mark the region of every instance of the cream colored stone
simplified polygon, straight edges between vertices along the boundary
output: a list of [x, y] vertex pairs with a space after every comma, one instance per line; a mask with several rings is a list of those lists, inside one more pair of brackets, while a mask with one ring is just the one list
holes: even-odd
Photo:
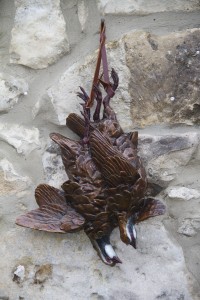
[[45, 176], [45, 182], [57, 188], [61, 188], [60, 187], [64, 182], [68, 180], [68, 177], [64, 168], [62, 160], [60, 155], [59, 154], [59, 149], [54, 142], [50, 142], [46, 150], [43, 155], [42, 160]]
[[69, 45], [64, 18], [60, 9], [60, 0], [15, 0], [16, 9], [15, 22], [12, 32], [10, 51], [10, 63], [21, 64], [36, 69], [42, 69], [56, 62], [62, 56], [69, 51]]
[[27, 95], [28, 89], [28, 85], [25, 81], [25, 80], [5, 74], [0, 73], [0, 111], [6, 112], [14, 106], [18, 101], [20, 96], [23, 95]]
[[0, 161], [0, 196], [16, 195], [20, 196], [20, 192], [24, 191], [25, 190], [31, 185], [31, 181], [29, 177], [20, 175], [14, 168], [14, 166], [7, 159], [3, 159], [1, 160]]
[[39, 138], [39, 130], [36, 128], [28, 128], [24, 126], [16, 124], [4, 123], [0, 123], [0, 140], [7, 142], [9, 144], [15, 148], [19, 154], [28, 155], [33, 151], [33, 150], [38, 149], [42, 146], [41, 145]]
[[81, 27], [82, 33], [85, 29], [85, 26], [88, 18], [89, 12], [88, 13], [88, 8], [87, 4], [85, 0], [78, 0], [78, 17]]
[[176, 11], [189, 11], [197, 9], [199, 9], [199, 2], [196, 0], [189, 0], [191, 1], [183, 0], [175, 0], [177, 1], [170, 0], [166, 1], [154, 0], [127, 0], [122, 3], [120, 0], [97, 0], [99, 10], [104, 14], [108, 14], [129, 15], [142, 15], [159, 12]]
[[178, 187], [172, 187], [168, 188], [167, 193], [168, 197], [174, 199], [183, 200], [188, 201], [192, 199], [196, 199], [200, 198], [200, 192], [194, 189], [191, 189], [191, 188], [176, 186]]

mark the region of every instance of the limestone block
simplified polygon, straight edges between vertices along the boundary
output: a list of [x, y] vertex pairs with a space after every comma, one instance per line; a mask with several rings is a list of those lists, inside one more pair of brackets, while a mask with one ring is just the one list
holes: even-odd
[[182, 167], [186, 166], [189, 162], [196, 151], [198, 147], [199, 141], [199, 137], [197, 133], [188, 133], [182, 134], [165, 135], [161, 136], [145, 135], [140, 134], [139, 147], [139, 153], [145, 166], [150, 182], [158, 184], [163, 187], [167, 187], [172, 180], [174, 180], [179, 173]]
[[[199, 80], [200, 58], [199, 45], [200, 29], [193, 29], [177, 33], [172, 33], [166, 36], [161, 36], [151, 35], [145, 32], [133, 32], [124, 35], [122, 39], [115, 42], [111, 42], [107, 45], [108, 53], [109, 68], [114, 67], [119, 76], [119, 86], [114, 97], [111, 101], [111, 105], [115, 109], [120, 123], [125, 130], [133, 129], [134, 126], [144, 127], [152, 124], [167, 123], [184, 123], [188, 125], [196, 124], [200, 124], [200, 117], [199, 110], [200, 104], [199, 100], [200, 88]], [[87, 92], [90, 92], [97, 53], [85, 58], [84, 62], [78, 62], [69, 67], [56, 84], [49, 88], [47, 94], [36, 106], [33, 110], [34, 117], [37, 113], [42, 113], [45, 119], [56, 124], [64, 125], [66, 117], [70, 112], [80, 112], [80, 100], [76, 95], [79, 86], [84, 87]]]
[[[47, 91], [48, 97], [44, 97], [36, 106], [33, 110], [34, 117], [37, 113], [42, 113], [44, 118], [51, 122], [61, 125], [65, 125], [67, 115], [72, 112], [80, 113], [81, 108], [80, 104], [81, 100], [76, 96], [79, 86], [83, 86], [87, 93], [90, 93], [95, 66], [96, 65], [97, 51], [96, 53], [85, 58], [84, 62], [80, 64], [80, 62], [74, 64], [69, 68], [66, 71], [61, 77], [58, 82]], [[132, 123], [130, 112], [130, 107], [131, 99], [128, 90], [129, 89], [130, 73], [126, 63], [124, 45], [122, 39], [118, 42], [112, 42], [107, 46], [110, 71], [112, 67], [117, 71], [120, 79], [119, 86], [114, 98], [112, 100], [112, 105], [116, 111], [121, 125], [126, 129], [131, 127]], [[44, 112], [47, 106], [48, 108], [48, 114]], [[54, 113], [55, 117], [51, 118]]]
[[31, 182], [30, 178], [26, 176], [20, 175], [15, 169], [11, 162], [10, 163], [7, 159], [4, 159], [0, 160], [0, 196], [14, 195], [26, 189], [30, 186]]
[[129, 0], [123, 1], [123, 3], [119, 0], [97, 0], [98, 7], [101, 12], [101, 13], [106, 14], [129, 15], [144, 15], [152, 13], [160, 12], [175, 11], [189, 11], [197, 9], [199, 9], [199, 1], [197, 0], [189, 0], [191, 1], [183, 0], [179, 0], [175, 1], [171, 0], [166, 1], [154, 0]]
[[77, 3], [78, 7], [77, 6], [78, 10], [78, 17], [81, 27], [82, 32], [84, 32], [86, 23], [88, 18], [89, 10], [88, 12], [88, 7], [86, 1], [82, 0], [78, 0], [78, 5]]
[[16, 124], [4, 123], [0, 123], [0, 140], [5, 141], [16, 149], [18, 153], [25, 155], [29, 155], [33, 150], [38, 149], [42, 146], [41, 145], [39, 138], [39, 130], [36, 128], [28, 128], [24, 126]]
[[18, 101], [20, 95], [27, 95], [28, 89], [28, 85], [25, 81], [25, 80], [5, 74], [0, 73], [0, 111], [5, 112], [9, 111]]
[[200, 192], [197, 190], [185, 187], [178, 186], [176, 187], [169, 187], [166, 191], [168, 197], [172, 199], [181, 200], [183, 200], [188, 201], [192, 199], [196, 199], [200, 198]]
[[189, 125], [200, 123], [200, 117], [199, 110], [200, 104], [199, 100], [200, 88], [199, 82], [200, 58], [199, 46], [200, 30], [193, 29], [184, 32], [172, 33], [165, 36], [157, 36], [142, 32], [137, 32], [126, 35], [124, 40], [126, 51], [126, 62], [130, 69], [131, 75], [131, 79], [129, 85], [129, 92], [131, 96], [131, 113], [135, 126], [145, 126], [158, 123], [185, 123]]
[[59, 189], [61, 185], [67, 180], [68, 180], [68, 177], [65, 171], [60, 154], [59, 146], [57, 146], [54, 142], [50, 142], [48, 145], [46, 150], [43, 155], [42, 159], [45, 177], [45, 182]]
[[[115, 247], [116, 251], [123, 263], [117, 266], [112, 269], [102, 263], [94, 251], [90, 242], [83, 232], [74, 234], [51, 234], [20, 228], [16, 228], [15, 232], [7, 232], [1, 235], [2, 246], [6, 240], [6, 249], [3, 245], [0, 249], [3, 258], [1, 265], [4, 272], [4, 277], [1, 283], [1, 288], [11, 299], [18, 298], [21, 294], [26, 299], [38, 299], [42, 298], [47, 299], [63, 300], [67, 297], [71, 299], [83, 299], [83, 289], [85, 299], [146, 299], [151, 300], [160, 299], [183, 299], [192, 300], [187, 279], [188, 274], [185, 265], [183, 253], [181, 248], [170, 236], [160, 221], [155, 219], [137, 225], [138, 239], [137, 251], [130, 246], [124, 245], [119, 239], [119, 234], [116, 229], [112, 235], [112, 242]], [[11, 269], [15, 270], [20, 265], [24, 266], [25, 270], [25, 275], [22, 286], [12, 281], [12, 274]], [[15, 250], [13, 254], [12, 245], [15, 245]], [[77, 288], [77, 282], [79, 282], [79, 288]], [[87, 283], [90, 278], [90, 284]]]
[[179, 226], [177, 232], [180, 234], [182, 234], [190, 237], [195, 236], [200, 229], [200, 218], [195, 218], [193, 219], [187, 218], [183, 219], [180, 219], [179, 222]]
[[42, 69], [56, 62], [61, 57], [69, 51], [69, 46], [65, 22], [60, 7], [60, 0], [19, 0], [15, 0], [16, 9], [15, 22], [12, 31], [10, 50], [10, 62], [12, 63], [24, 65], [34, 69]]

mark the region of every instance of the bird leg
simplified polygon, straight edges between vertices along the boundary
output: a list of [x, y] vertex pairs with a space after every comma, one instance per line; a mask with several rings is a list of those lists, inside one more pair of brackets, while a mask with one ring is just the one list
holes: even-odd
[[113, 266], [117, 263], [121, 263], [123, 262], [119, 259], [110, 243], [110, 235], [106, 235], [99, 239], [93, 240], [91, 240], [93, 246], [97, 252], [103, 262], [108, 265]]
[[115, 92], [118, 86], [119, 82], [119, 78], [115, 70], [112, 67], [111, 73], [111, 77], [113, 81], [113, 83], [110, 82], [108, 83], [100, 79], [99, 80], [99, 81], [103, 86], [107, 94], [103, 100], [104, 108], [105, 109], [110, 104], [110, 100], [115, 94]]
[[84, 135], [82, 141], [83, 145], [84, 145], [88, 144], [89, 140], [90, 121], [90, 109], [91, 108], [87, 107], [87, 102], [89, 98], [89, 97], [85, 91], [81, 86], [80, 88], [82, 92], [83, 93], [79, 92], [77, 93], [78, 97], [82, 99], [85, 102], [83, 103], [79, 103], [82, 105], [83, 109], [83, 111], [81, 111], [81, 113], [84, 118], [85, 122]]
[[96, 95], [96, 99], [97, 103], [95, 111], [93, 116], [93, 120], [97, 122], [101, 121], [100, 120], [100, 114], [102, 99], [102, 94], [100, 89], [98, 85], [94, 85], [93, 88]]

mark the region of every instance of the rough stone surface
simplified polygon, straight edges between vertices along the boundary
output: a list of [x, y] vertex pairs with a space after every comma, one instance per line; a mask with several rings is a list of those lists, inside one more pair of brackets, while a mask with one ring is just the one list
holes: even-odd
[[[108, 44], [108, 57], [111, 67], [114, 67], [119, 74], [120, 84], [112, 103], [117, 112], [119, 121], [125, 129], [131, 126], [139, 126], [143, 127], [148, 125], [160, 123], [174, 123], [199, 124], [200, 120], [200, 105], [199, 98], [200, 90], [199, 86], [200, 58], [200, 46], [199, 42], [200, 38], [200, 30], [191, 30], [180, 33], [174, 33], [167, 36], [157, 36], [143, 32], [139, 32], [127, 34], [119, 41]], [[86, 58], [83, 64], [76, 63], [69, 68], [55, 85], [48, 90], [48, 97], [45, 97], [37, 103], [34, 109], [34, 117], [38, 112], [42, 112], [49, 121], [57, 124], [64, 125], [66, 117], [71, 111], [79, 112], [80, 108], [76, 93], [80, 85], [85, 87], [88, 92], [91, 87], [91, 79], [94, 72], [94, 62], [97, 54]]]
[[0, 111], [5, 112], [6, 112], [10, 109], [18, 102], [20, 94], [21, 95], [27, 95], [28, 89], [28, 85], [25, 80], [17, 78], [4, 74], [0, 73]]
[[27, 128], [23, 126], [16, 124], [0, 123], [0, 140], [6, 142], [11, 145], [16, 149], [19, 154], [28, 155], [34, 150], [40, 148], [41, 144], [39, 138], [39, 130], [36, 128]]
[[20, 192], [29, 188], [31, 181], [29, 177], [20, 175], [14, 168], [14, 167], [11, 162], [10, 163], [6, 158], [0, 160], [0, 197], [4, 196], [13, 195], [19, 195], [20, 197]]
[[[172, 241], [163, 225], [157, 220], [153, 220], [149, 222], [145, 222], [138, 227], [138, 248], [136, 251], [131, 247], [127, 247], [118, 241], [119, 233], [115, 231], [112, 239], [114, 243], [118, 254], [123, 260], [123, 264], [115, 268], [111, 269], [101, 263], [91, 246], [86, 236], [82, 233], [74, 235], [54, 235], [40, 232], [28, 231], [24, 229], [17, 228], [11, 233], [7, 237], [3, 236], [2, 241], [6, 238], [8, 247], [15, 242], [15, 252], [12, 258], [11, 265], [16, 262], [25, 268], [25, 277], [20, 285], [16, 282], [11, 282], [10, 278], [10, 274], [6, 274], [1, 286], [8, 293], [11, 298], [22, 296], [26, 299], [30, 299], [33, 294], [35, 298], [51, 299], [53, 290], [53, 298], [64, 300], [70, 292], [70, 299], [83, 299], [83, 288], [84, 290], [84, 298], [91, 299], [132, 299], [145, 299], [154, 300], [166, 295], [165, 299], [181, 299], [183, 294], [186, 300], [191, 299], [190, 292], [187, 287], [185, 274], [187, 274], [185, 267], [182, 250], [180, 246]], [[8, 250], [4, 257], [4, 261], [1, 267], [5, 267], [7, 258], [10, 256]], [[122, 284], [119, 285], [119, 277]], [[20, 254], [23, 248], [23, 254]], [[40, 258], [42, 253], [42, 261]], [[162, 283], [158, 285], [158, 281]], [[91, 279], [88, 285], [89, 278]]]
[[181, 33], [175, 33], [165, 36], [157, 36], [147, 33], [133, 33], [125, 37], [125, 47], [127, 50], [126, 62], [130, 69], [131, 75], [131, 80], [129, 84], [129, 92], [131, 96], [131, 105], [132, 117], [136, 125], [143, 126], [159, 123], [185, 123], [187, 124], [200, 123], [200, 104], [199, 100], [200, 88], [199, 82], [200, 58], [200, 30], [192, 30]]
[[20, 265], [19, 265], [15, 271], [14, 274], [13, 281], [17, 281], [15, 282], [20, 283], [21, 280], [22, 282], [25, 276], [25, 270], [24, 266]]
[[[97, 51], [95, 54], [86, 58], [83, 64], [76, 63], [69, 68], [67, 70], [55, 85], [52, 86], [48, 91], [48, 96], [44, 98], [36, 104], [34, 111], [43, 113], [45, 118], [46, 118], [51, 122], [61, 125], [65, 125], [66, 116], [72, 111], [80, 113], [80, 99], [76, 95], [79, 86], [83, 86], [88, 93], [90, 92], [92, 81], [92, 77], [94, 73], [95, 63], [97, 55]], [[125, 54], [123, 41], [121, 40], [118, 42], [113, 42], [108, 45], [108, 58], [110, 65], [117, 71], [120, 78], [124, 80], [120, 80], [118, 92], [116, 94], [112, 102], [113, 105], [117, 110], [119, 120], [122, 121], [124, 128], [129, 127], [132, 123], [130, 112], [130, 96], [128, 92], [128, 85], [130, 78], [130, 73], [125, 61]], [[118, 108], [120, 103], [120, 109]], [[48, 114], [46, 113], [48, 108]], [[127, 118], [124, 118], [125, 114]]]
[[87, 21], [89, 12], [88, 11], [88, 7], [86, 1], [82, 0], [78, 0], [78, 16], [81, 27], [82, 32], [84, 32], [86, 23]]
[[68, 180], [68, 177], [65, 171], [59, 151], [59, 149], [55, 143], [51, 142], [44, 153], [42, 159], [45, 176], [45, 182], [55, 187], [60, 188], [61, 184], [67, 180]]
[[197, 234], [197, 230], [198, 232], [200, 229], [200, 218], [189, 219], [185, 218], [187, 219], [179, 220], [179, 222], [178, 233], [191, 237]]
[[193, 157], [197, 150], [199, 142], [199, 137], [197, 133], [191, 133], [187, 132], [189, 133], [168, 136], [162, 135], [164, 136], [141, 135], [139, 145], [140, 151], [140, 155], [146, 167], [147, 173], [149, 177], [149, 181], [158, 184], [163, 187], [167, 187], [179, 174], [181, 171], [182, 167], [185, 167]]
[[200, 198], [200, 192], [194, 189], [190, 189], [185, 187], [170, 187], [169, 189], [168, 187], [167, 193], [168, 197], [173, 199], [184, 200], [188, 201], [189, 200], [193, 199]]
[[34, 0], [15, 0], [16, 7], [15, 24], [13, 29], [10, 50], [10, 63], [21, 64], [36, 69], [40, 69], [45, 68], [49, 65], [54, 63], [62, 56], [69, 51], [69, 45], [65, 26], [65, 22], [60, 7], [60, 0], [55, 0], [51, 1], [47, 0], [38, 1]]
[[134, 15], [134, 14], [138, 15], [142, 15], [151, 13], [171, 11], [188, 11], [192, 10], [199, 9], [199, 1], [197, 0], [189, 0], [191, 1], [183, 0], [179, 0], [175, 1], [171, 0], [166, 1], [154, 0], [134, 0], [124, 1], [122, 6], [122, 4], [120, 0], [97, 0], [98, 6], [98, 7], [102, 13], [107, 14]]

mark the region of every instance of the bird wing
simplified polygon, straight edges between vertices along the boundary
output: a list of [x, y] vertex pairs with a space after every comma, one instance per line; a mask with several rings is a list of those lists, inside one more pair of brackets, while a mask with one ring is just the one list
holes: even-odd
[[39, 206], [39, 208], [31, 211], [24, 215], [20, 216], [16, 220], [16, 224], [24, 227], [28, 227], [34, 229], [52, 232], [60, 232], [58, 233], [73, 232], [82, 229], [85, 219], [70, 206], [66, 202], [66, 200], [63, 192], [55, 188], [45, 184], [41, 184], [36, 188], [35, 193], [36, 200]]
[[141, 206], [138, 210], [136, 220], [137, 223], [149, 218], [152, 217], [164, 214], [166, 209], [165, 206], [160, 200], [152, 198], [145, 198], [147, 199], [143, 199], [143, 202]]
[[[75, 113], [70, 113], [66, 120], [66, 125], [75, 133], [82, 138], [84, 137], [85, 127], [85, 121], [80, 116]], [[95, 129], [95, 124], [90, 123], [90, 132]]]
[[61, 151], [61, 155], [65, 169], [70, 179], [74, 172], [75, 167], [76, 159], [79, 154], [81, 150], [81, 145], [76, 141], [70, 140], [72, 139], [67, 138], [62, 135], [58, 133], [51, 133], [50, 136], [51, 139], [60, 146]]
[[134, 183], [134, 182], [138, 177], [138, 173], [136, 168], [116, 149], [112, 146], [108, 139], [103, 136], [97, 129], [91, 133], [90, 138], [90, 145], [92, 158], [93, 158], [95, 163], [98, 167], [102, 174], [104, 178], [111, 186], [115, 186], [122, 183], [126, 182], [130, 182]]

